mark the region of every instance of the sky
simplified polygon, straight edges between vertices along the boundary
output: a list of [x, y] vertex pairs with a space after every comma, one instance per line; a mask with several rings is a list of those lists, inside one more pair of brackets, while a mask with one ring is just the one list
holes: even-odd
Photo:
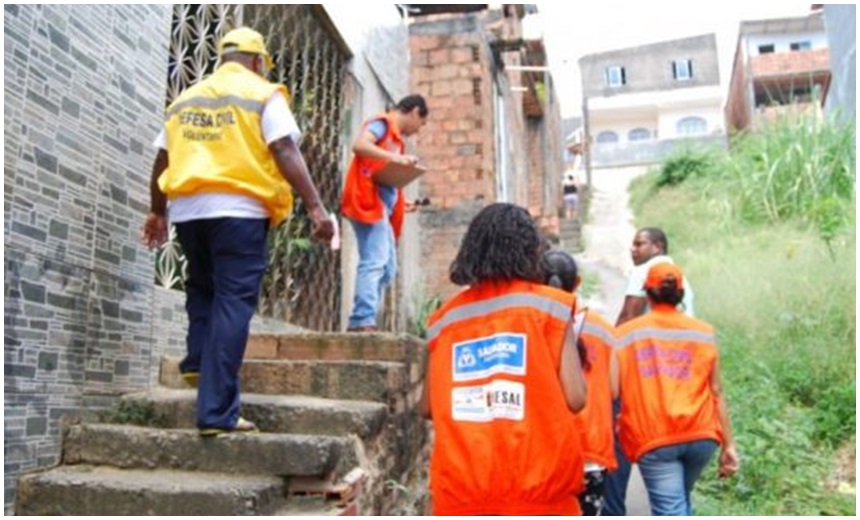
[[741, 21], [771, 18], [802, 16], [810, 12], [811, 3], [786, 0], [774, 1], [747, 0], [743, 2], [709, 0], [678, 2], [577, 2], [556, 0], [552, 2], [537, 3], [538, 13], [524, 18], [524, 37], [529, 38], [544, 37], [549, 62], [560, 102], [563, 117], [579, 116], [581, 112], [581, 83], [577, 62], [581, 56], [593, 53], [680, 38], [711, 33], [716, 33], [721, 82], [727, 92], [737, 39], [738, 28]]

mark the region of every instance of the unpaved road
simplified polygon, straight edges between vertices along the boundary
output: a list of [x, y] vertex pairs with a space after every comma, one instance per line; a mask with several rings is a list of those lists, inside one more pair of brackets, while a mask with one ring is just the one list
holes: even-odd
[[[632, 267], [632, 263], [629, 252], [635, 229], [629, 204], [628, 188], [632, 179], [644, 173], [645, 167], [594, 170], [592, 176], [592, 197], [587, 220], [583, 228], [583, 237], [585, 241], [585, 252], [575, 256], [583, 276], [592, 276], [596, 274], [600, 281], [598, 293], [584, 296], [584, 303], [614, 324], [623, 303], [627, 274]], [[627, 495], [627, 514], [641, 516], [650, 514], [647, 494], [637, 466], [632, 473]]]

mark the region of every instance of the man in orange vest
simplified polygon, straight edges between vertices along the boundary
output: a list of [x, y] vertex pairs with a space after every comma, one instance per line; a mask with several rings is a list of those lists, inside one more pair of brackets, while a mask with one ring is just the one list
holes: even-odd
[[728, 478], [738, 470], [739, 462], [730, 424], [728, 408], [719, 373], [719, 356], [713, 329], [709, 324], [683, 314], [676, 308], [683, 298], [684, 278], [680, 268], [670, 262], [651, 266], [644, 286], [652, 311], [624, 324], [618, 330], [618, 373], [612, 376], [614, 391], [620, 394], [621, 409], [619, 435], [624, 452], [630, 461], [638, 464], [647, 489], [653, 516], [692, 515], [691, 493], [695, 483], [720, 445], [719, 476]]
[[[598, 314], [583, 309], [578, 315], [575, 327], [582, 329], [579, 338], [580, 356], [588, 392], [586, 407], [576, 415], [578, 427], [584, 436], [585, 480], [585, 491], [578, 496], [583, 516], [600, 516], [603, 508], [606, 477], [608, 473], [614, 471], [617, 466], [613, 444], [614, 440], [613, 432], [612, 399], [610, 380], [611, 367], [618, 361], [614, 353], [615, 328], [604, 318]], [[574, 294], [581, 282], [575, 260], [566, 251], [547, 251], [542, 258], [542, 267], [546, 284]]]
[[434, 424], [434, 441], [429, 478], [435, 515], [575, 515], [581, 513], [576, 496], [583, 488], [583, 465], [581, 437], [573, 415], [585, 405], [587, 391], [582, 375], [571, 319], [576, 299], [572, 294], [544, 285], [539, 266], [541, 239], [527, 211], [514, 205], [499, 203], [485, 207], [470, 224], [450, 271], [452, 283], [469, 287], [447, 302], [430, 317], [427, 331], [429, 359], [421, 410]]
[[285, 86], [268, 82], [265, 77], [272, 64], [261, 34], [244, 26], [227, 33], [219, 43], [220, 65], [212, 75], [186, 90], [168, 107], [165, 127], [156, 140], [158, 151], [153, 167], [150, 187], [151, 205], [142, 233], [142, 243], [151, 248], [160, 247], [167, 239], [167, 216], [174, 225], [189, 266], [185, 286], [188, 317], [187, 354], [179, 365], [185, 381], [198, 388], [197, 422], [201, 435], [216, 435], [223, 432], [257, 430], [253, 424], [239, 416], [239, 372], [266, 265], [266, 240], [268, 227], [280, 224], [292, 212], [292, 186], [303, 199], [312, 223], [312, 238], [330, 241], [334, 230], [297, 146], [300, 133], [288, 106]]
[[421, 95], [411, 95], [404, 98], [392, 109], [365, 122], [362, 131], [353, 144], [354, 154], [347, 173], [341, 204], [341, 211], [350, 221], [356, 236], [359, 255], [353, 306], [348, 322], [348, 331], [377, 331], [377, 314], [384, 289], [393, 281], [396, 274], [396, 243], [400, 236], [405, 208], [405, 203], [402, 189], [375, 183], [373, 176], [389, 162], [410, 165], [416, 165], [419, 158], [404, 153], [405, 145], [403, 139], [417, 133], [426, 122], [428, 111], [426, 102]]

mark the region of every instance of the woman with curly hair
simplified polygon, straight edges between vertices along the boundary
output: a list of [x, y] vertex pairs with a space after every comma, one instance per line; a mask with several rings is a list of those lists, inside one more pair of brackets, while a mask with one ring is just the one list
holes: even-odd
[[429, 360], [421, 411], [434, 422], [435, 440], [431, 459], [430, 482], [435, 515], [504, 515], [581, 514], [577, 497], [583, 486], [583, 458], [574, 413], [585, 405], [586, 389], [577, 352], [571, 317], [576, 304], [574, 295], [542, 284], [540, 261], [543, 250], [541, 238], [526, 210], [510, 204], [497, 203], [484, 208], [472, 221], [449, 271], [452, 283], [468, 287], [445, 303], [429, 320], [428, 337]]

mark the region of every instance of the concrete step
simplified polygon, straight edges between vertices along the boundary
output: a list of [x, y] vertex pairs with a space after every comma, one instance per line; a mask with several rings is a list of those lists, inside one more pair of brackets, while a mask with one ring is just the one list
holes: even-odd
[[355, 447], [350, 439], [343, 437], [261, 433], [221, 435], [217, 437], [201, 437], [197, 430], [161, 429], [125, 425], [103, 424], [82, 424], [71, 426], [65, 438], [63, 460], [64, 464], [90, 464], [135, 469], [170, 469], [174, 470], [284, 476], [326, 476], [335, 469], [339, 461], [355, 459]]
[[109, 515], [114, 516], [137, 515], [270, 515], [286, 507], [284, 479], [273, 476], [254, 476], [218, 473], [203, 473], [169, 470], [134, 470], [84, 465], [57, 467], [46, 471], [23, 476], [19, 482], [16, 515]]
[[[240, 374], [242, 392], [272, 395], [304, 395], [335, 399], [388, 402], [393, 393], [405, 389], [411, 379], [417, 382], [421, 372], [418, 364], [408, 366], [401, 362], [379, 361], [330, 361], [308, 360], [252, 359], [245, 359]], [[188, 388], [180, 376], [178, 366], [179, 358], [164, 356], [161, 365], [161, 382], [165, 387], [180, 389]]]
[[343, 361], [353, 360], [358, 361], [378, 361], [407, 362], [420, 358], [424, 348], [422, 340], [414, 336], [403, 334], [383, 333], [321, 333], [278, 335], [254, 335], [249, 338], [244, 359], [277, 359]]
[[398, 362], [374, 361], [315, 361], [293, 360], [248, 360], [242, 365], [241, 378], [243, 391], [261, 394], [278, 395], [308, 395], [333, 399], [388, 402], [394, 392], [404, 389], [410, 380], [405, 364]]
[[[262, 432], [342, 436], [355, 434], [364, 439], [375, 436], [382, 428], [388, 416], [388, 408], [385, 404], [352, 400], [336, 400], [305, 396], [262, 395], [242, 393], [242, 416], [254, 422]], [[192, 429], [196, 427], [196, 390], [190, 389], [180, 390], [161, 387], [149, 391], [123, 396], [122, 401], [125, 406], [139, 409], [142, 413], [136, 414], [155, 418], [157, 425], [169, 428], [179, 428]]]

